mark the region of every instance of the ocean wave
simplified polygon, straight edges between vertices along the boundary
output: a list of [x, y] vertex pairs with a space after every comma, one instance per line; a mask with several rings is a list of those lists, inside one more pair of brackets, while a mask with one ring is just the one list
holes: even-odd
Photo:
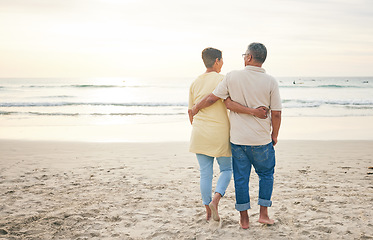
[[53, 113], [37, 112], [28, 111], [28, 112], [7, 111], [0, 111], [0, 115], [27, 115], [48, 116], [97, 116], [169, 116], [182, 115], [186, 115], [186, 113], [174, 112], [176, 113], [67, 113], [57, 112]]
[[175, 103], [153, 102], [142, 102], [120, 103], [114, 103], [82, 102], [57, 102], [53, 103], [49, 102], [16, 102], [12, 103], [0, 103], [0, 107], [50, 107], [71, 106], [113, 106], [134, 107], [171, 107], [175, 106], [179, 107], [183, 107], [187, 106], [187, 103]]
[[279, 88], [329, 88], [333, 89], [334, 88], [338, 89], [345, 88], [362, 88], [366, 89], [369, 88], [373, 88], [373, 85], [337, 85], [333, 84], [329, 85], [310, 85], [296, 84], [294, 85], [279, 85]]
[[360, 86], [348, 85], [340, 85], [333, 84], [329, 85], [320, 85], [316, 87], [323, 88], [364, 88], [364, 86]]
[[[62, 84], [52, 85], [54, 84], [48, 85], [49, 84], [43, 85], [39, 85], [33, 84], [35, 85], [22, 85], [4, 86], [0, 86], [0, 89], [3, 90], [15, 88], [29, 89], [53, 89], [65, 88], [88, 89], [104, 89], [111, 88], [115, 89], [128, 88], [171, 88], [169, 89], [176, 88], [184, 88], [185, 86], [162, 84], [126, 85], [94, 84]], [[359, 89], [363, 88], [368, 89], [373, 88], [372, 82], [360, 83], [354, 83], [354, 82], [343, 84], [344, 83], [338, 84], [333, 84], [321, 83], [317, 84], [313, 83], [299, 83], [295, 84], [280, 82], [279, 85], [280, 88], [327, 88], [336, 89], [359, 88]]]
[[[104, 102], [9, 102], [7, 103], [0, 103], [0, 107], [48, 107], [81, 106], [106, 106], [129, 107], [187, 107], [189, 103], [183, 102], [130, 102], [126, 103]], [[358, 106], [370, 108], [373, 108], [373, 100], [311, 100], [289, 99], [283, 99], [282, 102], [285, 108], [291, 108], [306, 107], [310, 108], [319, 107], [322, 105], [347, 106]], [[59, 96], [62, 98], [67, 98], [70, 96]]]
[[0, 111], [0, 115], [9, 115], [16, 114], [19, 112], [12, 112], [4, 111]]
[[[71, 113], [55, 112], [51, 113], [45, 112], [39, 112], [27, 111], [23, 112], [19, 111], [0, 111], [0, 116], [8, 116], [14, 119], [14, 117], [20, 117], [21, 119], [27, 117], [42, 117], [40, 118], [47, 117], [76, 118], [85, 118], [89, 117], [96, 118], [105, 117], [105, 119], [108, 117], [140, 117], [144, 119], [147, 117], [164, 117], [183, 116], [187, 119], [187, 112], [175, 112], [171, 113], [169, 112], [147, 113], [99, 113], [95, 112], [91, 113]], [[356, 108], [358, 109], [350, 109], [350, 111], [335, 112], [333, 111], [311, 112], [308, 111], [294, 112], [285, 111], [283, 116], [286, 117], [347, 117], [356, 116], [373, 116], [373, 111], [363, 111], [367, 109]]]
[[[78, 84], [76, 85], [24, 85], [19, 87], [24, 88], [78, 88], [87, 89], [92, 88], [96, 89], [105, 88], [148, 88], [152, 87], [165, 88], [175, 88], [175, 86], [159, 85], [125, 85], [127, 86], [119, 85], [102, 85]], [[340, 85], [336, 84], [322, 85], [309, 85], [303, 84], [285, 85], [281, 85], [280, 83], [279, 87], [282, 88], [373, 88], [373, 85], [369, 84], [361, 85]], [[176, 88], [180, 88], [180, 86], [176, 86]]]
[[[84, 88], [82, 89], [88, 88], [86, 89], [92, 88], [96, 88], [94, 89], [101, 88], [140, 88], [159, 87], [166, 87], [168, 86], [146, 85], [106, 85], [86, 84], [73, 84], [71, 85], [30, 85], [12, 86], [8, 86], [8, 88], [43, 88], [41, 89], [50, 88]], [[171, 88], [173, 87], [171, 86], [170, 86]]]
[[322, 105], [327, 105], [340, 106], [351, 107], [358, 106], [363, 107], [368, 109], [371, 108], [373, 109], [373, 101], [367, 100], [355, 100], [351, 101], [343, 100], [308, 100], [290, 99], [286, 99], [282, 101], [284, 108], [303, 108], [305, 107], [310, 108], [314, 108], [319, 107]]
[[345, 106], [345, 108], [350, 109], [359, 109], [364, 110], [369, 109], [367, 110], [373, 109], [373, 106], [356, 105], [348, 105], [350, 106]]
[[77, 85], [22, 85], [21, 88], [121, 88], [126, 87], [128, 86], [110, 85], [96, 85], [86, 84], [88, 85], [83, 84], [79, 84]]
[[55, 96], [42, 96], [39, 98], [48, 98], [46, 99], [55, 98], [75, 98], [75, 96], [63, 95], [57, 95]]

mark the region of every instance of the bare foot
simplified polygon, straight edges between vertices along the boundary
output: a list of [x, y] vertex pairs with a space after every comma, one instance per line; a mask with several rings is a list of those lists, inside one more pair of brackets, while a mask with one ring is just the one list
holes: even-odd
[[249, 227], [249, 219], [247, 211], [240, 211], [240, 225], [242, 229], [248, 229]]
[[216, 205], [215, 206], [213, 202], [212, 201], [209, 205], [210, 211], [211, 209], [212, 216], [215, 221], [220, 221], [220, 218], [218, 214], [218, 209]]
[[259, 218], [258, 222], [263, 224], [272, 225], [274, 224], [274, 220], [267, 218]]
[[249, 222], [245, 223], [241, 222], [241, 219], [240, 221], [240, 225], [242, 229], [249, 229]]
[[211, 210], [208, 205], [205, 205], [206, 211], [206, 219], [208, 222], [211, 218]]
[[263, 224], [272, 225], [274, 224], [274, 220], [270, 219], [268, 215], [268, 207], [260, 206], [260, 213], [258, 222]]

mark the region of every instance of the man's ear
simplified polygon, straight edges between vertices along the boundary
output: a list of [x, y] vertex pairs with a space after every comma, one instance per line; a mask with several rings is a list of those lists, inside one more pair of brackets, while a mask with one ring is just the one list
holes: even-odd
[[246, 58], [245, 59], [245, 63], [249, 63], [252, 59], [252, 56], [250, 55]]

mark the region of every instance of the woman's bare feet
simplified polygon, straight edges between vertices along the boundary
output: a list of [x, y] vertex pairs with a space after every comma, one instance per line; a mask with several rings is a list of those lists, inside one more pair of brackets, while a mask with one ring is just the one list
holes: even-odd
[[207, 205], [205, 205], [206, 211], [206, 219], [208, 222], [211, 218], [211, 210], [209, 206]]
[[250, 228], [249, 227], [249, 218], [247, 210], [245, 211], [240, 211], [240, 224], [241, 228], [246, 229]]
[[220, 218], [218, 212], [218, 207], [221, 197], [222, 197], [220, 193], [217, 192], [216, 191], [212, 200], [209, 205], [210, 211], [211, 209], [211, 214], [214, 220], [216, 221], [220, 221]]
[[212, 218], [216, 221], [220, 221], [220, 218], [218, 213], [218, 209], [217, 205], [214, 204], [214, 202], [211, 202], [209, 205], [210, 211], [211, 209]]

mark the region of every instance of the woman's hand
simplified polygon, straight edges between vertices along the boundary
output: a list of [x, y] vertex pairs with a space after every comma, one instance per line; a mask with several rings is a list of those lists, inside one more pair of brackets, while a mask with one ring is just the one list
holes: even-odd
[[234, 112], [248, 114], [250, 114], [261, 119], [266, 119], [268, 115], [268, 108], [264, 106], [261, 106], [255, 109], [247, 107], [244, 106], [236, 102], [232, 101], [230, 97], [227, 97], [224, 102], [227, 108], [228, 109]]
[[254, 114], [253, 115], [261, 119], [266, 119], [268, 117], [268, 113], [269, 109], [268, 108], [264, 106], [261, 106], [259, 107], [254, 110]]
[[225, 99], [224, 102], [225, 105], [227, 109], [231, 109], [231, 103], [233, 102], [230, 97], [229, 97]]

